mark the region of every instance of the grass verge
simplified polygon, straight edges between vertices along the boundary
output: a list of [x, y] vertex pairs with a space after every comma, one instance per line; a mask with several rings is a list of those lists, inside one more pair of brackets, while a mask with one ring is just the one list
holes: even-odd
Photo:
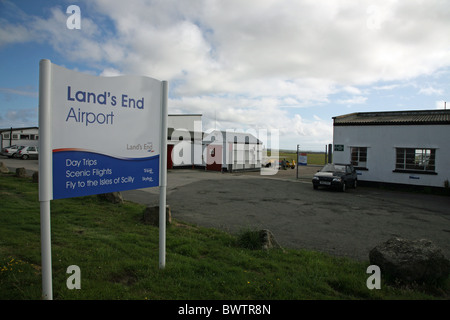
[[[369, 264], [306, 250], [271, 250], [267, 251], [246, 249], [238, 245], [238, 237], [218, 230], [204, 228], [176, 221], [167, 230], [167, 248], [166, 267], [163, 271], [158, 268], [158, 228], [140, 223], [144, 206], [128, 202], [118, 205], [102, 201], [93, 196], [51, 201], [53, 288], [54, 299], [150, 299], [154, 300], [227, 299], [243, 300], [254, 299], [286, 300], [309, 299], [449, 299], [449, 282], [442, 288], [430, 291], [423, 288], [402, 288], [392, 287], [382, 282], [381, 290], [369, 290], [366, 285], [367, 277], [366, 270]], [[40, 299], [41, 293], [40, 244], [40, 231], [38, 187], [27, 178], [17, 178], [10, 174], [0, 176], [0, 299]], [[81, 268], [81, 290], [69, 290], [65, 284], [69, 276], [66, 271], [71, 264]]]

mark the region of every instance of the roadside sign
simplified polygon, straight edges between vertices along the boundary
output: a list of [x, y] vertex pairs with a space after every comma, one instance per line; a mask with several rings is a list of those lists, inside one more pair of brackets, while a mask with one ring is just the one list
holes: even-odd
[[306, 166], [307, 164], [307, 153], [300, 153], [298, 156], [298, 162], [297, 160], [298, 165]]
[[39, 79], [39, 131], [40, 145], [39, 168], [39, 197], [41, 212], [41, 231], [43, 298], [52, 300], [51, 273], [50, 207], [50, 200], [82, 196], [151, 187], [160, 187], [160, 268], [165, 266], [165, 227], [166, 181], [167, 103], [167, 82], [141, 76], [100, 77], [79, 73], [53, 64], [48, 60], [41, 60]]
[[135, 76], [98, 77], [80, 73], [51, 64], [51, 108], [51, 130], [50, 143], [52, 155], [52, 192], [48, 199], [58, 199], [142, 188], [159, 186], [159, 168], [161, 128], [161, 94], [162, 82], [151, 78]]

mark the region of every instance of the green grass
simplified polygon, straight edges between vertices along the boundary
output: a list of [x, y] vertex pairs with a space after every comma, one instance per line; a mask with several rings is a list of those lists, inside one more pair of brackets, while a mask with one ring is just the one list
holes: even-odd
[[[325, 153], [321, 153], [317, 152], [311, 153], [306, 152], [307, 154], [307, 164], [310, 165], [324, 165], [325, 163]], [[290, 161], [295, 160], [297, 163], [297, 153], [294, 151], [291, 152], [287, 151], [281, 151], [277, 154], [279, 154], [279, 159], [281, 159], [285, 158], [285, 159]], [[270, 150], [268, 153], [269, 157], [271, 155]]]
[[[246, 249], [239, 245], [238, 237], [218, 230], [199, 227], [177, 221], [167, 228], [167, 245], [166, 268], [161, 271], [158, 266], [158, 228], [140, 223], [144, 206], [128, 202], [116, 205], [99, 200], [96, 196], [51, 201], [53, 288], [54, 299], [171, 299], [270, 299], [274, 300], [321, 299], [449, 299], [449, 282], [442, 288], [431, 291], [418, 288], [394, 288], [382, 282], [382, 290], [369, 290], [366, 286], [368, 262], [359, 262], [344, 258], [338, 258], [317, 252], [302, 250], [258, 250]], [[29, 179], [17, 178], [10, 174], [0, 176], [0, 299], [41, 299], [40, 232], [38, 186]], [[69, 265], [78, 265], [81, 270], [81, 290], [70, 290], [65, 286], [69, 275], [66, 271]]]

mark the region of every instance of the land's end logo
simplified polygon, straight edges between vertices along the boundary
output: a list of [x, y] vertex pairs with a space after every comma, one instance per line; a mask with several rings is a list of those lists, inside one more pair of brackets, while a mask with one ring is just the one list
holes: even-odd
[[81, 29], [81, 11], [78, 5], [71, 5], [67, 7], [66, 13], [71, 15], [67, 18], [66, 25], [69, 30], [77, 29]]
[[131, 150], [135, 151], [135, 150], [148, 152], [151, 153], [155, 152], [154, 148], [153, 147], [153, 143], [151, 142], [145, 142], [147, 143], [129, 144], [127, 142], [126, 146], [126, 150]]

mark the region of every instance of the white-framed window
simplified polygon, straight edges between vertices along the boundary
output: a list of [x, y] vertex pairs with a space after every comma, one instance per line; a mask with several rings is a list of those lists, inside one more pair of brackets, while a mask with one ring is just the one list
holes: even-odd
[[396, 148], [396, 171], [419, 172], [424, 172], [435, 173], [435, 159], [436, 149], [426, 148]]
[[355, 168], [356, 169], [367, 169], [367, 147], [351, 147], [351, 163]]

